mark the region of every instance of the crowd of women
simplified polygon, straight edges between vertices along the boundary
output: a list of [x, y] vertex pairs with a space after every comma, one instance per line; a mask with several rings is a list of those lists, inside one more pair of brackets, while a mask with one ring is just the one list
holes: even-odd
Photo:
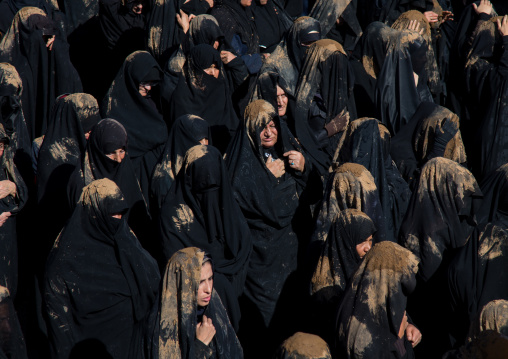
[[508, 358], [508, 187], [508, 15], [506, 1], [434, 0], [89, 0], [0, 0], [0, 358], [128, 358], [241, 359]]

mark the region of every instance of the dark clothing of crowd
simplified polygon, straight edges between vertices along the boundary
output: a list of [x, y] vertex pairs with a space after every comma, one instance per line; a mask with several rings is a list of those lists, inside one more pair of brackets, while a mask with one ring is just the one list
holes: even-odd
[[508, 220], [508, 16], [506, 1], [431, 0], [0, 0], [0, 358], [231, 359], [253, 358], [316, 359], [508, 358]]

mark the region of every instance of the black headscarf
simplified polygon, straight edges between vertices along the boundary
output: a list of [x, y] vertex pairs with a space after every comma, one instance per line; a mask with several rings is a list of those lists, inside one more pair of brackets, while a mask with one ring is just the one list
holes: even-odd
[[[191, 49], [184, 67], [184, 71], [180, 75], [177, 87], [173, 94], [171, 101], [171, 108], [173, 121], [180, 116], [190, 114], [198, 116], [207, 121], [210, 126], [212, 138], [215, 146], [224, 152], [231, 138], [236, 131], [239, 123], [232, 105], [231, 96], [218, 51], [208, 44], [198, 44]], [[213, 63], [221, 71], [218, 78], [204, 73], [205, 69], [209, 68]]]
[[211, 13], [217, 20], [227, 42], [231, 44], [235, 35], [239, 35], [242, 43], [247, 47], [247, 54], [259, 53], [259, 39], [253, 13], [251, 7], [244, 7], [240, 4], [240, 0], [221, 0], [216, 3], [211, 12]]
[[315, 130], [309, 123], [311, 107], [315, 106], [317, 92], [324, 107], [321, 111], [324, 117], [323, 126], [328, 123], [344, 110], [349, 112], [351, 120], [356, 119], [356, 113], [353, 94], [354, 76], [343, 47], [335, 41], [327, 39], [317, 41], [310, 46], [299, 78], [296, 93], [295, 135], [305, 150], [317, 164], [319, 172], [323, 175], [328, 171], [339, 135], [335, 135], [329, 139], [329, 145], [322, 149], [315, 135]]
[[25, 342], [19, 321], [14, 306], [13, 300], [8, 289], [6, 287], [0, 286], [0, 316], [2, 320], [0, 326], [0, 358], [11, 359], [24, 359], [28, 358], [27, 355]]
[[[455, 123], [458, 128], [459, 120], [458, 116], [446, 108], [431, 102], [422, 102], [407, 125], [392, 138], [391, 155], [400, 172], [407, 181], [411, 182], [418, 179], [418, 172], [428, 160], [433, 151], [437, 132], [443, 133], [442, 126], [448, 121]], [[465, 163], [467, 159], [460, 130], [459, 130], [446, 146], [443, 157], [459, 163]]]
[[330, 315], [340, 304], [342, 297], [347, 288], [353, 275], [358, 268], [362, 259], [357, 253], [356, 246], [365, 241], [376, 232], [375, 225], [369, 217], [356, 209], [345, 209], [337, 214], [326, 240], [323, 245], [322, 251], [314, 271], [310, 284], [310, 293], [312, 297], [312, 306], [315, 312], [313, 320], [322, 337], [328, 339], [334, 325]]
[[44, 298], [52, 356], [56, 358], [67, 358], [73, 347], [78, 343], [87, 339], [96, 339], [103, 343], [113, 358], [141, 358], [143, 350], [142, 346], [146, 319], [157, 299], [160, 277], [156, 262], [142, 247], [127, 225], [126, 219], [113, 218], [111, 214], [125, 214], [129, 206], [118, 186], [109, 179], [104, 178], [93, 182], [84, 188], [79, 202], [71, 218], [57, 240], [48, 259], [45, 278]]
[[368, 252], [361, 265], [352, 278], [352, 284], [344, 295], [344, 299], [338, 312], [335, 336], [336, 356], [347, 358], [406, 358], [404, 350], [412, 350], [410, 345], [400, 347], [399, 332], [406, 309], [407, 297], [416, 287], [416, 280], [415, 275], [418, 268], [418, 259], [412, 253], [395, 243], [386, 241], [377, 244]]
[[299, 74], [302, 68], [306, 51], [308, 47], [301, 44], [319, 40], [322, 38], [320, 23], [316, 19], [307, 16], [297, 18], [282, 40], [272, 53], [265, 61], [260, 72], [262, 74], [269, 71], [277, 73], [286, 82], [288, 92], [291, 96], [295, 95]]
[[118, 149], [123, 148], [128, 152], [127, 141], [127, 133], [125, 129], [118, 121], [111, 119], [103, 119], [94, 127], [87, 144], [86, 150], [82, 157], [80, 166], [77, 166], [69, 181], [67, 189], [70, 207], [74, 208], [81, 195], [83, 187], [88, 185], [95, 180], [106, 178], [115, 182], [121, 190], [129, 208], [129, 225], [132, 227], [138, 221], [142, 221], [147, 215], [147, 211], [145, 201], [135, 175], [134, 169], [127, 152], [127, 154], [120, 164], [105, 155], [113, 152]]
[[193, 146], [199, 145], [201, 140], [206, 138], [211, 142], [208, 123], [200, 117], [192, 115], [183, 115], [176, 119], [172, 127], [162, 155], [157, 164], [152, 175], [151, 184], [151, 194], [156, 200], [159, 208], [160, 208], [167, 194], [175, 180], [182, 166], [183, 160], [186, 153]]
[[10, 140], [8, 150], [12, 152], [14, 157], [14, 161], [23, 178], [26, 183], [33, 183], [33, 175], [31, 155], [31, 143], [22, 108], [21, 100], [23, 88], [21, 79], [15, 67], [8, 63], [0, 63], [0, 122], [3, 126]]
[[[196, 341], [196, 330], [198, 311], [197, 297], [203, 260], [205, 253], [200, 249], [192, 247], [179, 250], [173, 255], [167, 264], [162, 282], [161, 299], [158, 320], [160, 325], [158, 338], [153, 338], [153, 344], [158, 346], [158, 358], [173, 358], [192, 359], [197, 358], [198, 354], [219, 359], [243, 359], [243, 350], [230, 323], [227, 313], [215, 289], [213, 292], [210, 301], [204, 312], [207, 317], [211, 319], [216, 331], [210, 345], [204, 350], [198, 350], [198, 344], [205, 345]], [[214, 276], [214, 286], [217, 283]]]
[[374, 179], [378, 190], [383, 212], [387, 222], [387, 228], [389, 236], [392, 240], [396, 241], [398, 237], [398, 233], [402, 219], [406, 211], [411, 193], [408, 185], [404, 180], [394, 164], [390, 155], [390, 135], [386, 127], [375, 119], [369, 118], [363, 118], [350, 122], [337, 148], [334, 158], [334, 165], [340, 165], [341, 163], [350, 162], [361, 164], [371, 173]]
[[284, 341], [281, 345], [274, 357], [274, 359], [332, 359], [329, 347], [325, 341], [317, 335], [301, 332], [297, 332], [289, 338]]
[[[362, 34], [362, 28], [361, 28], [356, 15], [357, 11], [357, 0], [317, 0], [309, 15], [309, 16], [316, 19], [320, 22], [322, 31], [325, 36], [340, 43], [346, 51], [352, 51], [355, 47], [357, 42]], [[340, 23], [338, 26], [336, 22], [340, 17]]]
[[[0, 61], [10, 63], [15, 67], [23, 82], [23, 90], [21, 96], [23, 112], [31, 139], [41, 136], [46, 131], [52, 107], [57, 96], [66, 93], [82, 92], [80, 77], [69, 60], [68, 45], [55, 28], [54, 24], [41, 9], [32, 7], [25, 7], [16, 14], [10, 28], [0, 43]], [[51, 36], [56, 35], [53, 45], [53, 49], [49, 51], [43, 36]]]
[[290, 28], [293, 23], [292, 19], [289, 14], [285, 11], [283, 4], [281, 5], [278, 0], [267, 0], [266, 5], [261, 5], [258, 0], [252, 0], [251, 7], [257, 32], [259, 37], [259, 45], [262, 53], [272, 53], [281, 40], [285, 32]]
[[[363, 13], [370, 13], [371, 17], [369, 22], [376, 21], [380, 21], [390, 25], [396, 21], [402, 13], [404, 13], [410, 10], [417, 10], [423, 13], [434, 9], [433, 0], [378, 0], [373, 4], [369, 4], [364, 1], [360, 1], [359, 7]], [[366, 18], [368, 18], [367, 14]]]

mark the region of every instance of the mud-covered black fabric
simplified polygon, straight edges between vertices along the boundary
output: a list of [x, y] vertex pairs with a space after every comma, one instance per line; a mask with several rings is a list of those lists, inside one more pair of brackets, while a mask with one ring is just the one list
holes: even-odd
[[71, 218], [55, 243], [47, 262], [44, 286], [44, 306], [48, 321], [48, 328], [52, 357], [57, 358], [68, 358], [72, 349], [81, 341], [95, 339], [105, 346], [109, 355], [114, 358], [141, 358], [143, 351], [142, 344], [146, 329], [146, 319], [157, 299], [160, 277], [156, 262], [141, 246], [138, 240], [129, 228], [125, 218], [113, 218], [112, 214], [125, 214], [129, 207], [118, 186], [110, 180], [103, 178], [86, 186]]
[[491, 172], [496, 170], [500, 166], [508, 162], [507, 154], [508, 143], [506, 139], [508, 128], [504, 120], [507, 114], [508, 108], [505, 104], [508, 91], [508, 63], [507, 38], [498, 36], [497, 24], [490, 20], [484, 21], [480, 20], [473, 34], [472, 41], [472, 46], [467, 59], [465, 74], [467, 96], [466, 100], [471, 111], [470, 115], [474, 122], [474, 126], [467, 129], [475, 134], [473, 140], [474, 151], [470, 151], [471, 155], [470, 160], [473, 172], [480, 181]]
[[369, 118], [363, 118], [351, 122], [348, 126], [334, 156], [334, 165], [350, 162], [361, 164], [371, 173], [375, 180], [387, 226], [389, 240], [397, 241], [400, 226], [408, 205], [411, 194], [408, 184], [404, 180], [394, 164], [390, 155], [390, 134], [386, 127], [375, 119]]
[[362, 260], [355, 247], [375, 234], [376, 230], [375, 225], [369, 217], [356, 209], [346, 209], [337, 214], [323, 247], [312, 277], [310, 285], [310, 293], [312, 297], [313, 322], [318, 334], [329, 341], [333, 336], [329, 335], [333, 332], [335, 322], [329, 314], [334, 312], [340, 304], [345, 291]]
[[[196, 338], [196, 327], [199, 321], [198, 316], [198, 310], [197, 297], [203, 260], [205, 253], [202, 249], [190, 247], [179, 250], [171, 257], [166, 266], [162, 283], [160, 304], [157, 319], [157, 329], [154, 333], [152, 344], [154, 348], [152, 358], [171, 358], [176, 357], [184, 359], [206, 358], [229, 359], [244, 359], [243, 351], [228, 317], [227, 313], [215, 288], [212, 294], [210, 302], [202, 314], [211, 319], [216, 331], [211, 343], [207, 346]], [[216, 286], [216, 278], [214, 272], [214, 286]]]
[[[377, 244], [368, 252], [362, 263], [352, 278], [352, 283], [344, 295], [344, 299], [338, 311], [334, 345], [334, 354], [338, 357], [351, 358], [414, 358], [411, 346], [404, 338], [400, 339], [398, 335], [405, 314], [408, 295], [416, 288], [416, 279], [415, 275], [418, 268], [418, 259], [411, 252], [395, 243], [386, 241]], [[406, 342], [402, 351], [395, 343], [400, 341]]]
[[8, 63], [0, 63], [0, 121], [10, 139], [8, 150], [13, 153], [13, 159], [26, 184], [33, 184], [33, 175], [31, 155], [31, 141], [23, 113], [21, 102], [21, 97], [23, 89], [22, 85], [22, 81], [14, 66]]
[[[324, 37], [334, 40], [340, 43], [346, 52], [353, 51], [362, 34], [362, 29], [357, 18], [357, 0], [318, 0], [310, 12], [309, 16], [316, 19], [320, 22], [321, 27]], [[339, 24], [335, 23], [340, 18]]]
[[328, 171], [340, 135], [336, 134], [326, 140], [324, 145], [319, 142], [316, 135], [328, 123], [343, 111], [348, 111], [352, 120], [356, 119], [356, 108], [353, 95], [354, 75], [343, 47], [335, 41], [328, 39], [323, 39], [315, 42], [308, 48], [307, 53], [298, 82], [296, 90], [295, 134], [304, 149], [314, 161], [321, 175], [325, 175]]
[[[401, 174], [408, 183], [413, 184], [418, 180], [420, 171], [423, 166], [435, 153], [434, 149], [437, 137], [443, 134], [443, 126], [447, 123], [454, 123], [458, 128], [459, 124], [459, 119], [457, 115], [446, 108], [438, 105], [432, 102], [424, 102], [420, 104], [408, 124], [392, 138], [390, 153]], [[465, 163], [467, 159], [460, 129], [449, 142], [441, 155], [458, 163]]]
[[208, 123], [200, 117], [192, 115], [184, 115], [177, 118], [171, 129], [161, 157], [155, 166], [151, 181], [151, 197], [154, 198], [160, 208], [177, 176], [182, 166], [184, 157], [187, 151], [192, 147], [200, 144], [200, 141], [206, 138], [211, 143]]
[[[70, 61], [69, 55], [68, 44], [55, 27], [54, 23], [41, 9], [32, 7], [25, 7], [16, 14], [10, 27], [0, 43], [0, 61], [13, 64], [22, 80], [23, 86], [21, 101], [23, 112], [30, 136], [32, 140], [44, 134], [47, 128], [51, 110], [56, 99], [60, 94], [82, 92], [81, 79]], [[51, 36], [56, 35], [51, 52], [46, 46], [43, 36]]]
[[302, 68], [307, 47], [301, 44], [310, 40], [307, 39], [318, 40], [322, 38], [321, 26], [318, 20], [307, 16], [296, 19], [283, 38], [271, 54], [265, 61], [261, 69], [260, 74], [267, 72], [275, 72], [284, 80], [288, 88], [288, 92], [291, 96], [295, 95], [299, 74]]

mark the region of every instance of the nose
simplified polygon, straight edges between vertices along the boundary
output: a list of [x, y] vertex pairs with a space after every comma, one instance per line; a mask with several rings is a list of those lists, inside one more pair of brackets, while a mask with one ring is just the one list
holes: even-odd
[[219, 69], [214, 69], [213, 75], [216, 79], [217, 78], [219, 77], [219, 73], [220, 73]]
[[365, 245], [364, 250], [364, 251], [366, 254], [369, 250], [370, 252], [370, 250], [372, 246], [370, 242], [369, 242]]
[[121, 163], [122, 159], [120, 155], [121, 154], [115, 154], [113, 158], [113, 160], [119, 163]]
[[205, 293], [209, 294], [210, 292], [211, 294], [212, 288], [212, 282], [210, 281], [206, 281], [205, 288]]

